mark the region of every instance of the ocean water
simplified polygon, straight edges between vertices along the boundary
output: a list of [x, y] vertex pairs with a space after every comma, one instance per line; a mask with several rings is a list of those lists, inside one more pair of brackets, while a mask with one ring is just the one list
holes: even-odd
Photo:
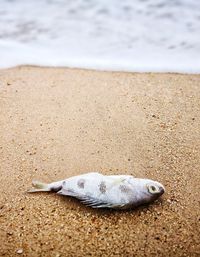
[[103, 70], [162, 72], [200, 73], [200, 0], [194, 0], [75, 0], [0, 0], [0, 68], [4, 68], [19, 65], [63, 66], [72, 67], [89, 68]]

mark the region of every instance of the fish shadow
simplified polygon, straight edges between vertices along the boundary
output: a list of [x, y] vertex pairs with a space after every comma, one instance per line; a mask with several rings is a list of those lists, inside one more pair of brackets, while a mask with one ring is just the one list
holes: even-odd
[[65, 205], [67, 210], [71, 209], [72, 210], [76, 210], [80, 212], [91, 214], [99, 216], [105, 215], [106, 216], [111, 216], [117, 214], [123, 213], [128, 214], [133, 213], [137, 214], [141, 212], [152, 211], [164, 203], [164, 200], [161, 198], [152, 203], [144, 204], [133, 208], [125, 209], [121, 209], [101, 208], [93, 208], [84, 204], [79, 200], [73, 197], [60, 195], [59, 197], [61, 202], [63, 202]]
[[[142, 212], [146, 213], [148, 211], [153, 211], [161, 206], [164, 205], [164, 199], [162, 198], [157, 199], [157, 200], [152, 203], [145, 204], [135, 207], [127, 209], [122, 209], [102, 208], [93, 208], [84, 204], [79, 200], [74, 197], [68, 196], [67, 197], [62, 195], [55, 194], [54, 197], [58, 198], [58, 200], [62, 203], [63, 207], [67, 210], [76, 210], [79, 212], [86, 214], [94, 215], [99, 216], [111, 216], [122, 213], [125, 214], [130, 214], [135, 213], [136, 215], [141, 213]], [[37, 192], [33, 194], [42, 195], [49, 195], [49, 192]], [[29, 194], [27, 191], [25, 194]]]

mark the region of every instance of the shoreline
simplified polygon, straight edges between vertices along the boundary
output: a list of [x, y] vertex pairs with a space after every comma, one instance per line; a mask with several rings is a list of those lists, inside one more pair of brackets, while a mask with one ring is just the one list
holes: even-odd
[[116, 70], [97, 69], [95, 68], [86, 68], [67, 66], [51, 66], [45, 65], [24, 64], [20, 65], [16, 65], [8, 67], [0, 67], [0, 71], [10, 70], [19, 68], [27, 68], [52, 69], [61, 69], [78, 70], [89, 71], [100, 72], [109, 73], [113, 73], [138, 74], [159, 74], [184, 75], [192, 75], [196, 76], [200, 75], [200, 72], [182, 72], [164, 71], [142, 71]]
[[[199, 132], [200, 123], [199, 116], [200, 74], [109, 72], [79, 69], [24, 66], [14, 68], [0, 69], [0, 179], [3, 183], [0, 188], [0, 239], [1, 245], [0, 256], [18, 256], [17, 251], [23, 249], [21, 256], [67, 256], [100, 256], [196, 256], [200, 253], [199, 244], [199, 172], [200, 165]], [[84, 206], [74, 199], [61, 197], [54, 194], [36, 194], [32, 195], [24, 193], [31, 187], [32, 178], [48, 182], [91, 171], [97, 171], [107, 174], [129, 174], [140, 177], [147, 177], [165, 184], [166, 192], [162, 198], [153, 204], [130, 211], [93, 210]]]

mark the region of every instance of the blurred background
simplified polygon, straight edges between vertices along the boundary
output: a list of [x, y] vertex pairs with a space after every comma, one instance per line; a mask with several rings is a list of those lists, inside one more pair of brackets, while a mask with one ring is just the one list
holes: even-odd
[[9, 67], [21, 64], [29, 64], [51, 66], [61, 66], [111, 70], [134, 71], [163, 71], [198, 73], [200, 72], [200, 1], [194, 0], [84, 0], [1, 0], [0, 5], [0, 68]]

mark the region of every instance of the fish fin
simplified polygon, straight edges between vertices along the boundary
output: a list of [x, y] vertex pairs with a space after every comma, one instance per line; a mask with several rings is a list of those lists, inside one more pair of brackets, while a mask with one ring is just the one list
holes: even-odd
[[88, 198], [80, 201], [84, 204], [90, 207], [95, 208], [106, 208], [119, 209], [124, 207], [124, 205], [122, 205], [111, 203], [104, 201], [99, 200], [91, 197]]
[[98, 176], [102, 176], [104, 175], [98, 172], [88, 172], [90, 173], [82, 174], [84, 177], [90, 176], [88, 177], [95, 176], [95, 178]]
[[31, 193], [42, 192], [47, 192], [51, 190], [47, 189], [42, 189], [30, 188], [32, 189], [28, 189], [27, 192], [27, 193]]
[[[63, 190], [63, 189], [58, 192], [57, 193], [61, 195], [66, 195], [74, 197], [81, 201], [81, 203], [85, 204], [87, 206], [94, 208], [120, 208], [120, 206], [104, 201], [101, 200], [91, 196], [79, 194], [73, 191], [74, 190], [67, 189], [69, 190]], [[123, 207], [122, 205], [121, 207]]]
[[51, 190], [48, 185], [49, 184], [45, 183], [35, 180], [34, 181], [33, 179], [32, 184], [34, 188], [28, 190], [29, 193], [38, 192], [51, 191]]

